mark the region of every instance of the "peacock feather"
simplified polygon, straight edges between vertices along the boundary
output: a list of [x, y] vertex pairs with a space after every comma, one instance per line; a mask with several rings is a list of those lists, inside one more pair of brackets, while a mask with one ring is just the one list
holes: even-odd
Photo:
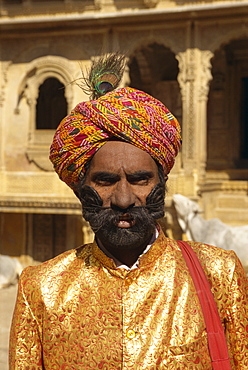
[[85, 86], [79, 85], [83, 90], [83, 91], [89, 95], [91, 99], [96, 99], [108, 92], [112, 91], [117, 88], [122, 78], [124, 72], [125, 64], [125, 56], [119, 53], [112, 53], [106, 54], [93, 61], [87, 77], [83, 77], [84, 85]]

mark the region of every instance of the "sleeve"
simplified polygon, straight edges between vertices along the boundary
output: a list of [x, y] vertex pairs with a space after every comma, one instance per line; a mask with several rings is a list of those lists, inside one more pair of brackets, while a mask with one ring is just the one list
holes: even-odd
[[235, 254], [235, 268], [233, 272], [233, 275], [230, 288], [229, 295], [227, 302], [227, 312], [226, 333], [228, 340], [229, 345], [229, 349], [233, 358], [235, 370], [248, 370], [248, 280], [243, 268], [239, 260]]
[[[39, 325], [31, 308], [26, 297], [23, 286], [23, 280], [24, 271], [19, 281], [18, 291], [16, 304], [13, 315], [10, 333], [9, 354], [9, 370], [23, 370], [25, 369], [40, 370], [44, 369], [43, 365], [42, 356], [41, 331], [39, 329]], [[34, 288], [33, 284], [26, 280], [25, 285], [25, 290], [28, 290], [31, 295]]]

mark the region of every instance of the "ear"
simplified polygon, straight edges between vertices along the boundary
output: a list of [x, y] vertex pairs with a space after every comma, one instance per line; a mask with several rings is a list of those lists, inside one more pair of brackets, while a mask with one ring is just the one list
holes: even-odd
[[185, 220], [179, 217], [178, 216], [178, 221], [179, 225], [184, 233], [186, 232], [186, 224]]

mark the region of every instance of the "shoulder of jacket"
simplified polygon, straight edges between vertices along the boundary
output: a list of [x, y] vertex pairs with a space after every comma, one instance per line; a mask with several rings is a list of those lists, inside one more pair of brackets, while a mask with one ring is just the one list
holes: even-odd
[[192, 248], [196, 254], [207, 276], [212, 277], [218, 278], [220, 280], [225, 280], [231, 281], [234, 271], [238, 262], [238, 258], [234, 251], [230, 250], [225, 250], [221, 248], [214, 246], [198, 242], [186, 241]]
[[[23, 282], [27, 280], [36, 280], [38, 282], [47, 278], [51, 278], [54, 276], [61, 274], [74, 266], [79, 260], [83, 262], [83, 256], [85, 251], [87, 255], [89, 253], [90, 245], [89, 243], [78, 248], [66, 251], [51, 259], [34, 266], [29, 266], [24, 269], [22, 273], [20, 278]], [[78, 258], [80, 254], [80, 259]]]

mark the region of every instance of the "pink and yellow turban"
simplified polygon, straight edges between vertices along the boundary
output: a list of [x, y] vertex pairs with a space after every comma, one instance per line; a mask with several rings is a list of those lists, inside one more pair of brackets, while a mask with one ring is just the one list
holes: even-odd
[[57, 129], [51, 146], [50, 157], [56, 171], [61, 179], [74, 190], [85, 172], [85, 165], [92, 157], [96, 152], [102, 146], [109, 140], [115, 138], [129, 143], [149, 153], [155, 160], [161, 164], [166, 175], [170, 171], [174, 164], [175, 158], [180, 148], [181, 141], [180, 128], [178, 121], [162, 103], [148, 94], [130, 87], [115, 90], [108, 93], [95, 100], [79, 103], [71, 113], [63, 119]]

